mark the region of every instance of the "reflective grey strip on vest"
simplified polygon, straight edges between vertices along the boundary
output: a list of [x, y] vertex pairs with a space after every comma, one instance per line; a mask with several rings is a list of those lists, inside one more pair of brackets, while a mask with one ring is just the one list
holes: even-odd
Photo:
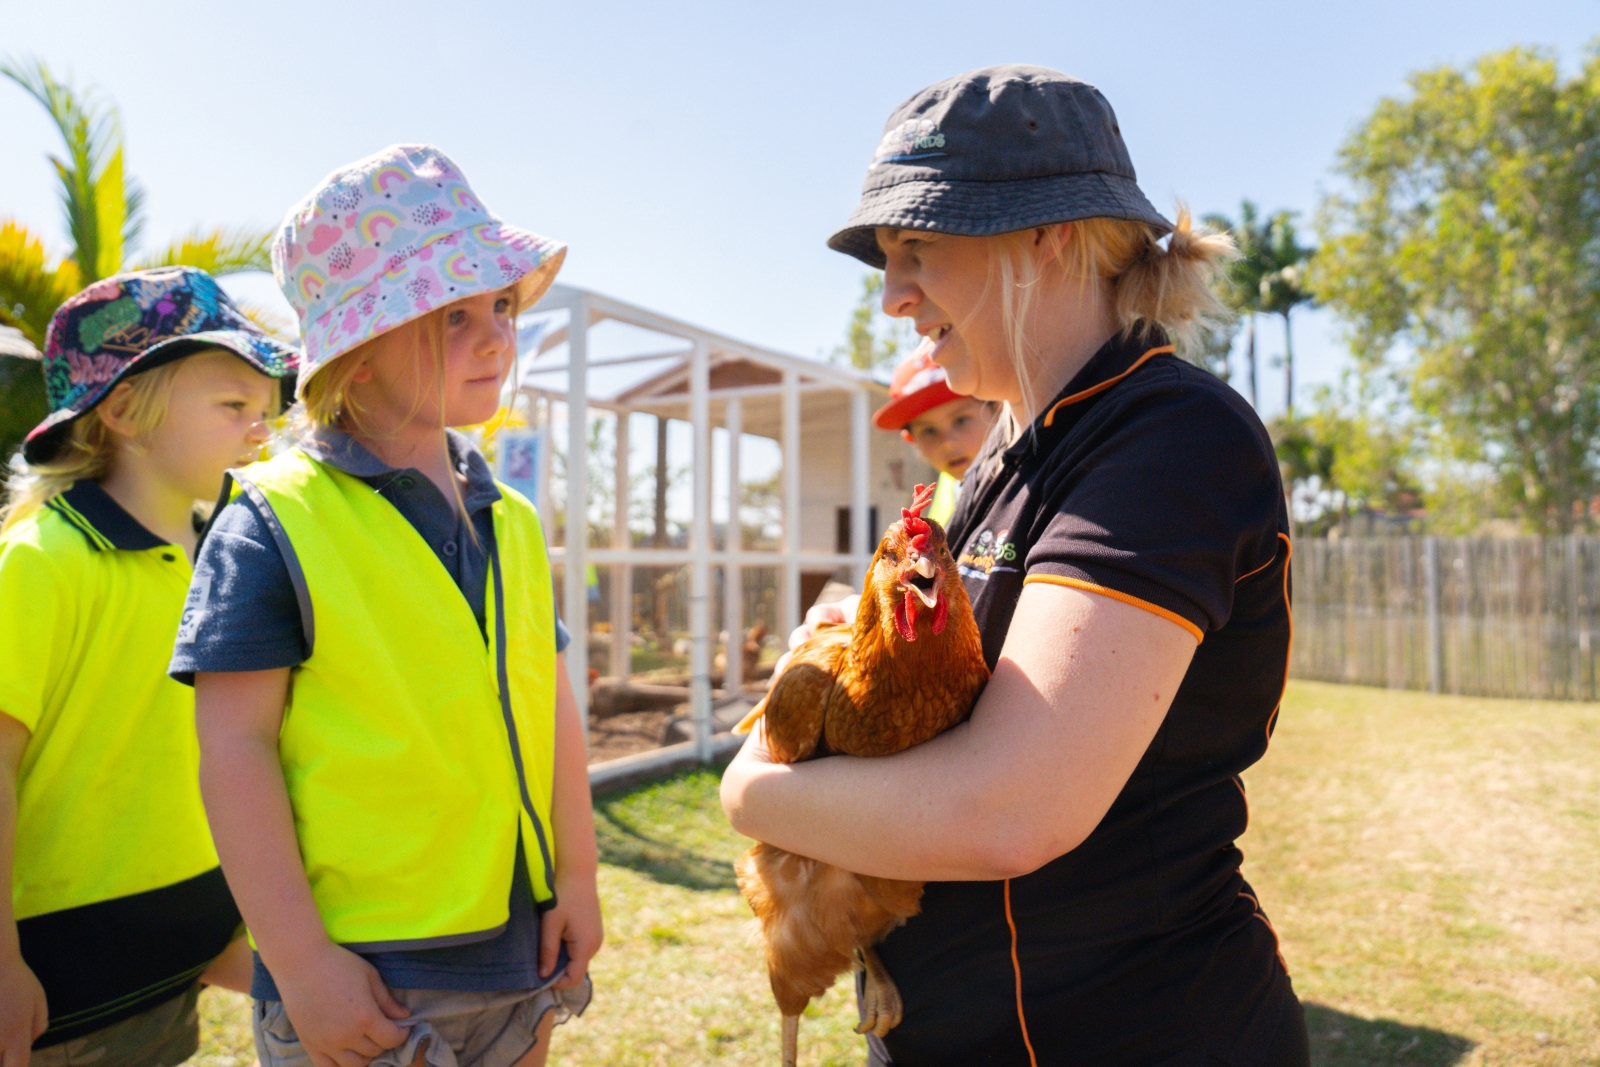
[[235, 471], [229, 471], [225, 477], [224, 498], [228, 495], [227, 479], [234, 481], [255, 506], [281, 554], [297, 599], [303, 632], [306, 659], [310, 659], [315, 643], [314, 614], [304, 573], [293, 546], [266, 497], [255, 484]]
[[544, 868], [546, 886], [552, 894], [547, 902], [538, 902], [539, 910], [544, 911], [556, 906], [553, 865], [545, 830], [536, 812], [528, 790], [518, 734], [512, 710], [507, 665], [507, 645], [503, 583], [497, 536], [491, 529], [489, 545], [490, 564], [493, 572], [496, 634], [496, 666], [500, 703], [517, 775], [522, 805], [534, 827]]

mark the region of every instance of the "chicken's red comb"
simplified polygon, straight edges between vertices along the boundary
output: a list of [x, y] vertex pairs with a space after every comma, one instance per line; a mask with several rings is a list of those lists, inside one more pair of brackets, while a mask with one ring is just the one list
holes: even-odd
[[920, 514], [932, 501], [935, 491], [935, 486], [918, 484], [915, 488], [913, 503], [911, 509], [902, 509], [902, 524], [905, 533], [910, 540], [911, 547], [919, 552], [927, 552], [927, 540], [932, 528]]
[[911, 509], [902, 509], [902, 518], [921, 518], [921, 514], [931, 503], [935, 495], [935, 485], [915, 485], [913, 503]]

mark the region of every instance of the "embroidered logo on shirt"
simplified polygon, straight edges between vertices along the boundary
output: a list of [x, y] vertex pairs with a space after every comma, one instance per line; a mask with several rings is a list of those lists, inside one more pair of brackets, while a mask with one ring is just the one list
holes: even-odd
[[189, 588], [175, 643], [180, 644], [191, 644], [195, 641], [199, 628], [205, 617], [211, 586], [211, 577], [208, 573], [195, 576]]
[[998, 566], [1003, 570], [1016, 568], [1003, 565], [1014, 563], [1017, 557], [1016, 543], [1006, 540], [1010, 529], [1002, 529], [997, 534], [989, 530], [983, 530], [978, 535], [973, 549], [962, 553], [958, 561], [958, 570], [962, 577], [987, 580], [991, 572]]
[[930, 119], [913, 119], [902, 123], [886, 133], [880, 142], [871, 166], [892, 162], [901, 162], [948, 155], [945, 136]]

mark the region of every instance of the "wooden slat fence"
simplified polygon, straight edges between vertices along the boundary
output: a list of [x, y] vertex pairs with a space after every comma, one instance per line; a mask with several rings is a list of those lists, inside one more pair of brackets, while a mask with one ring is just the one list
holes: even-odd
[[1600, 623], [1600, 537], [1488, 538], [1409, 537], [1296, 541], [1293, 556], [1294, 646], [1290, 665], [1293, 677], [1470, 695], [1592, 700], [1600, 698], [1600, 674], [1595, 637]]

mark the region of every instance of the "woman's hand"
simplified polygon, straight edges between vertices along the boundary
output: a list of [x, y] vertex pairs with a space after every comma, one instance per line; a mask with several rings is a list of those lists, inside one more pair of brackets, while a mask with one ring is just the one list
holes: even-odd
[[359, 956], [327, 941], [322, 946], [290, 966], [280, 966], [274, 975], [286, 1012], [300, 1042], [317, 1067], [364, 1067], [371, 1059], [404, 1043], [409, 1033], [393, 1021], [405, 1018], [411, 1013], [395, 999], [373, 966]]
[[815, 635], [817, 627], [827, 624], [853, 626], [861, 595], [857, 594], [826, 604], [814, 604], [807, 612], [801, 625], [791, 632], [787, 644], [787, 649], [776, 662], [771, 678], [775, 679], [787, 665], [792, 655], [792, 651]]
[[47, 1029], [48, 1014], [45, 993], [38, 979], [16, 951], [0, 953], [0, 1067], [28, 1067], [32, 1043]]
[[573, 884], [564, 883], [558, 877], [556, 889], [558, 904], [544, 913], [541, 920], [539, 973], [542, 979], [547, 979], [554, 973], [561, 945], [565, 943], [569, 961], [562, 976], [552, 986], [558, 990], [570, 988], [582, 982], [590, 962], [603, 944], [603, 923], [596, 885], [594, 879], [575, 879]]

